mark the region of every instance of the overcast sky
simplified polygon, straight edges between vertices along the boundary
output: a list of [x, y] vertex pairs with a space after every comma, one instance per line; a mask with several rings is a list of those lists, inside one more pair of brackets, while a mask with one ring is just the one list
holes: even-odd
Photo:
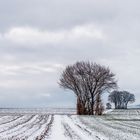
[[136, 95], [136, 104], [140, 104], [140, 26], [140, 0], [119, 0], [115, 1], [111, 0], [0, 0], [0, 107], [42, 107], [53, 106], [57, 107], [62, 106], [75, 106], [75, 98], [74, 94], [68, 91], [65, 91], [58, 86], [59, 77], [65, 66], [82, 60], [96, 62], [110, 67], [110, 68], [116, 75], [120, 89], [121, 90], [128, 90]]

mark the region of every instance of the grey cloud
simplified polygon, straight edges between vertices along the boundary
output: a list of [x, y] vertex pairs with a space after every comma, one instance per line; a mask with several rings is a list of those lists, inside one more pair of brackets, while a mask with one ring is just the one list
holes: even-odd
[[35, 27], [39, 27], [43, 29], [47, 27], [51, 29], [52, 30], [58, 28], [68, 28], [74, 25], [78, 25], [82, 23], [88, 23], [94, 20], [98, 22], [99, 21], [106, 20], [114, 18], [114, 13], [116, 13], [116, 8], [115, 4], [111, 1], [102, 2], [102, 3], [95, 1], [87, 0], [89, 1], [79, 0], [73, 1], [69, 0], [65, 1], [65, 0], [58, 1], [54, 0], [42, 0], [40, 3], [40, 0], [31, 0], [26, 2], [23, 0], [14, 0], [14, 2], [6, 0], [5, 1], [1, 1], [0, 9], [1, 9], [0, 13], [1, 13], [0, 17], [1, 23], [1, 30], [6, 30], [8, 26], [8, 28], [15, 26], [21, 26], [30, 25]]
[[[136, 94], [137, 100], [136, 105], [140, 102], [139, 90], [140, 92], [139, 84], [140, 82], [138, 77], [140, 69], [139, 61], [140, 57], [140, 49], [139, 47], [140, 43], [139, 39], [140, 27], [140, 21], [139, 14], [140, 16], [139, 6], [140, 2], [137, 0], [132, 1], [130, 0], [121, 0], [115, 1], [108, 0], [104, 2], [99, 1], [83, 0], [64, 0], [60, 1], [54, 0], [31, 0], [27, 1], [23, 0], [15, 0], [11, 1], [5, 0], [0, 2], [0, 79], [0, 106], [16, 107], [17, 106], [31, 107], [55, 106], [75, 106], [75, 98], [74, 94], [61, 90], [58, 85], [59, 76], [66, 65], [71, 64], [78, 60], [88, 60], [100, 63], [104, 65], [109, 66], [116, 75], [121, 90], [128, 90], [135, 94]], [[100, 38], [85, 36], [85, 35], [81, 38], [74, 38], [73, 34], [69, 35], [71, 39], [67, 37], [55, 42], [52, 38], [51, 42], [47, 42], [45, 37], [43, 41], [42, 42], [42, 37], [44, 37], [44, 32], [50, 33], [57, 37], [65, 31], [68, 35], [74, 27], [84, 27], [85, 31], [87, 31], [86, 25], [91, 25], [101, 32], [104, 35]], [[19, 28], [24, 30], [27, 26], [31, 31], [38, 30], [41, 32], [41, 36], [38, 41], [38, 31], [37, 34], [37, 38], [33, 37], [34, 33], [29, 36], [30, 42], [26, 41], [29, 38], [26, 38], [25, 42], [17, 42], [5, 37], [5, 35], [12, 29]], [[11, 35], [15, 40], [18, 39], [19, 35], [16, 37], [15, 33]], [[95, 33], [91, 30], [88, 30], [92, 33]], [[26, 35], [30, 32], [26, 31]], [[49, 70], [55, 70], [52, 72]]]

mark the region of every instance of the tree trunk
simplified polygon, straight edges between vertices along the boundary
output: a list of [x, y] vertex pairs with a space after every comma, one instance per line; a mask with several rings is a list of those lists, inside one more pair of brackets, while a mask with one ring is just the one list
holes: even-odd
[[93, 94], [91, 94], [92, 99], [91, 102], [91, 115], [94, 115], [94, 103]]

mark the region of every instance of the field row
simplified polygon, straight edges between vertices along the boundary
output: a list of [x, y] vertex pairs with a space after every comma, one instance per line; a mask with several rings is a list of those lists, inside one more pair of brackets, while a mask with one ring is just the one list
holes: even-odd
[[19, 116], [1, 116], [0, 119], [0, 139], [7, 139], [11, 140], [11, 139], [15, 140], [20, 139], [18, 140], [25, 139], [32, 139], [30, 140], [37, 139], [41, 139], [47, 136], [46, 135], [48, 128], [51, 123], [53, 119], [53, 115], [23, 115]]
[[20, 114], [14, 115], [1, 115], [0, 118], [0, 140], [55, 140], [59, 140], [57, 139], [66, 140], [113, 140], [139, 140], [140, 136], [140, 117], [139, 110], [116, 110], [102, 116], [88, 116], [66, 115], [50, 115], [30, 114], [18, 115]]

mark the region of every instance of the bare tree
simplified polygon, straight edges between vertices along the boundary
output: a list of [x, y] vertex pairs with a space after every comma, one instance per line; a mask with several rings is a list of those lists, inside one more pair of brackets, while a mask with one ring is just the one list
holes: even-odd
[[115, 104], [115, 109], [127, 109], [128, 102], [129, 103], [133, 103], [135, 101], [135, 97], [134, 94], [132, 94], [126, 91], [115, 91], [117, 90], [114, 91], [110, 94], [108, 98], [109, 100], [110, 101]]
[[111, 109], [112, 107], [110, 103], [106, 103], [106, 109]]
[[104, 107], [101, 99], [101, 95], [99, 93], [96, 97], [95, 107], [94, 111], [95, 109], [95, 114], [98, 115], [102, 115], [103, 111], [104, 111]]
[[[85, 62], [78, 62], [73, 65], [67, 66], [66, 68], [61, 75], [59, 84], [62, 88], [71, 90], [76, 94], [77, 98], [77, 113], [80, 114], [87, 114], [92, 115], [97, 114], [97, 107], [95, 110], [95, 103], [100, 103], [96, 100], [100, 99], [101, 95], [105, 92], [107, 92], [116, 87], [116, 82], [114, 78], [115, 75], [110, 71], [110, 69], [95, 63]], [[96, 114], [95, 112], [96, 110]]]

